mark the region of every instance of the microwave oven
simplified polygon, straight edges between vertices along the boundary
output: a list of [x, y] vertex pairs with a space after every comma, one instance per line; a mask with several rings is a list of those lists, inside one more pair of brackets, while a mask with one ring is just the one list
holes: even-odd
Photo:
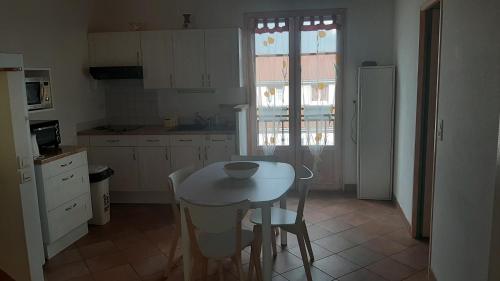
[[58, 120], [30, 120], [30, 128], [31, 134], [35, 136], [37, 145], [40, 150], [54, 148], [58, 148], [61, 141], [59, 126]]
[[44, 109], [52, 108], [51, 86], [49, 79], [42, 77], [32, 77], [28, 78], [25, 78], [26, 91], [28, 107], [29, 111]]

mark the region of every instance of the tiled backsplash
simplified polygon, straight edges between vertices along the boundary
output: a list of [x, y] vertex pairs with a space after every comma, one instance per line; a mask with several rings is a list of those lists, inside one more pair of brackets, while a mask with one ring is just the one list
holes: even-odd
[[143, 89], [142, 80], [111, 80], [100, 82], [100, 87], [105, 87], [106, 97], [106, 115], [108, 124], [115, 125], [161, 125], [165, 116], [170, 115], [177, 115], [180, 122], [189, 123], [197, 112], [206, 117], [216, 114], [223, 118], [233, 118], [232, 114], [225, 112], [221, 112], [220, 104], [236, 104], [245, 103], [245, 96], [243, 88], [231, 89], [218, 89], [214, 92], [192, 93], [187, 92], [179, 93], [175, 90], [170, 89], [160, 90], [147, 90]]

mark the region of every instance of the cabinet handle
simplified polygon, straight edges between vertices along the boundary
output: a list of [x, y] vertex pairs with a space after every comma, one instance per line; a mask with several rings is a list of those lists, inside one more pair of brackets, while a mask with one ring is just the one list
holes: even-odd
[[71, 175], [71, 176], [64, 178], [62, 178], [62, 181], [66, 181], [73, 178], [74, 176], [74, 174]]
[[198, 159], [201, 160], [201, 147], [198, 147]]
[[165, 151], [165, 159], [168, 160], [169, 160], [169, 158], [168, 154], [169, 154], [168, 148], [166, 148]]
[[186, 139], [181, 139], [177, 141], [184, 142], [191, 142], [194, 140]]
[[173, 88], [173, 76], [171, 73], [169, 76], [170, 83], [170, 87]]
[[146, 141], [146, 142], [155, 143], [161, 141], [157, 139], [149, 139], [147, 140]]
[[225, 142], [225, 140], [221, 140], [213, 139], [210, 141], [215, 142]]
[[68, 166], [72, 164], [72, 161], [67, 162], [69, 163], [61, 164], [60, 167], [64, 167]]
[[136, 154], [134, 149], [133, 153], [132, 157], [133, 155], [133, 160], [136, 160]]
[[209, 147], [207, 145], [205, 148], [205, 160], [209, 161], [208, 160], [208, 152], [207, 152]]
[[106, 140], [106, 142], [111, 143], [116, 143], [120, 142], [120, 140], [114, 139], [108, 139], [110, 140]]
[[136, 52], [137, 63], [138, 67], [140, 64], [140, 56], [139, 51]]
[[77, 203], [74, 203], [72, 206], [65, 208], [65, 211], [69, 211], [77, 206]]

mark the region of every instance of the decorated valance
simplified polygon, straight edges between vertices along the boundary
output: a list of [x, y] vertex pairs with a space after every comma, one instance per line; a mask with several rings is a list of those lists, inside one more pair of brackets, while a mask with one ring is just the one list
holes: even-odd
[[265, 19], [256, 19], [255, 33], [258, 34], [268, 33], [283, 32], [289, 31], [289, 23], [288, 19], [284, 18], [269, 18]]
[[335, 15], [330, 15], [332, 16], [306, 16], [301, 18], [301, 22], [300, 29], [303, 31], [307, 31], [328, 30], [336, 29], [340, 26], [340, 21], [339, 17]]

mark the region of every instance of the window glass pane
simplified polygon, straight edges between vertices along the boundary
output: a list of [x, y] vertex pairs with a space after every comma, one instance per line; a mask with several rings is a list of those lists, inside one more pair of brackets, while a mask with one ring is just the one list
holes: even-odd
[[335, 106], [336, 72], [337, 56], [336, 52], [337, 40], [337, 35], [336, 30], [327, 30], [301, 31], [301, 144], [305, 146], [312, 145], [334, 145]]
[[257, 113], [258, 145], [272, 145], [281, 146], [290, 144], [289, 127], [289, 32], [275, 32], [273, 33], [264, 33], [255, 35], [255, 43], [256, 59], [255, 63], [256, 73], [256, 93]]

